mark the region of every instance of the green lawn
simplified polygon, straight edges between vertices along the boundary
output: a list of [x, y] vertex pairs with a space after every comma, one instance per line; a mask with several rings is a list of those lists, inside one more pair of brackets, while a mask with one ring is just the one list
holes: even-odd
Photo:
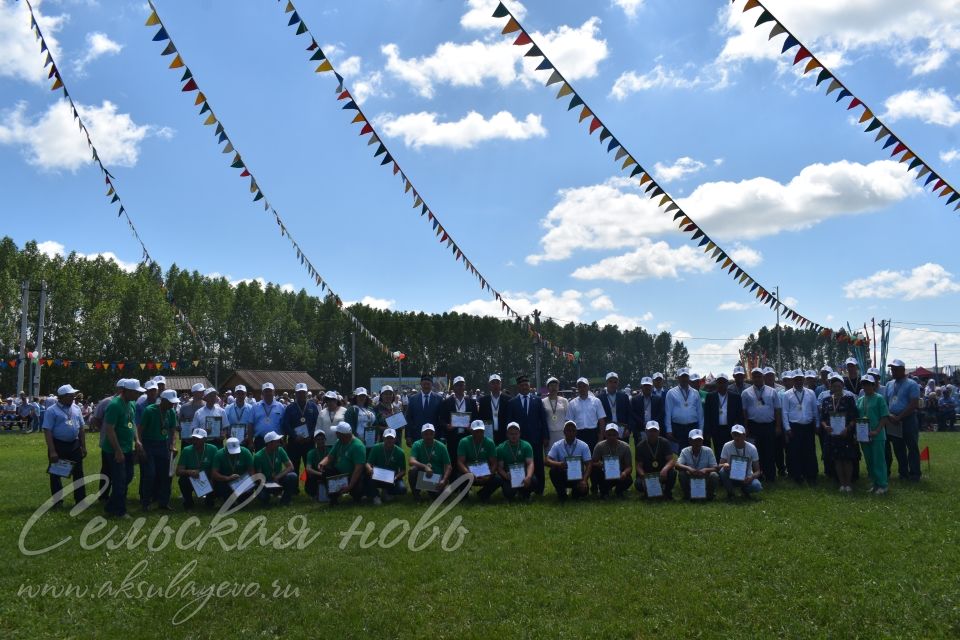
[[[269, 533], [286, 526], [291, 516], [303, 514], [315, 540], [306, 548], [271, 549], [253, 543], [243, 550], [223, 551], [216, 540], [199, 551], [97, 548], [85, 551], [78, 542], [84, 525], [103, 512], [97, 504], [74, 518], [66, 511], [47, 513], [31, 529], [25, 545], [36, 550], [72, 535], [68, 543], [43, 555], [27, 557], [17, 545], [26, 520], [48, 496], [44, 447], [39, 436], [0, 436], [0, 550], [0, 638], [358, 637], [540, 637], [597, 638], [706, 637], [763, 639], [777, 637], [960, 637], [959, 503], [953, 482], [960, 467], [960, 438], [953, 434], [922, 434], [933, 455], [932, 475], [916, 486], [893, 480], [888, 497], [863, 495], [863, 479], [854, 496], [840, 495], [828, 481], [811, 491], [782, 483], [753, 503], [643, 504], [632, 491], [627, 501], [573, 503], [560, 508], [553, 495], [531, 505], [480, 504], [460, 504], [438, 523], [444, 532], [457, 514], [468, 531], [459, 550], [443, 552], [439, 538], [424, 551], [409, 551], [406, 538], [392, 548], [362, 548], [356, 539], [341, 551], [339, 535], [359, 516], [375, 524], [377, 534], [395, 517], [416, 523], [427, 507], [406, 500], [394, 505], [324, 508], [299, 497], [290, 508], [251, 508], [238, 516], [239, 528], [262, 516]], [[177, 626], [171, 620], [193, 597], [117, 593], [111, 597], [18, 596], [23, 586], [74, 585], [97, 592], [109, 581], [117, 588], [140, 560], [147, 562], [138, 587], [165, 588], [191, 559], [198, 562], [189, 577], [204, 588], [221, 583], [259, 583], [262, 595], [213, 597], [192, 619]], [[274, 598], [272, 582], [300, 594]], [[180, 509], [169, 520], [175, 529], [187, 518]], [[94, 450], [87, 473], [99, 470], [99, 452]], [[150, 512], [144, 528], [148, 534], [160, 516]], [[121, 521], [119, 537], [137, 521]], [[193, 527], [185, 536], [191, 541], [200, 530]], [[236, 545], [240, 532], [223, 538]], [[212, 517], [199, 511], [205, 527]]]

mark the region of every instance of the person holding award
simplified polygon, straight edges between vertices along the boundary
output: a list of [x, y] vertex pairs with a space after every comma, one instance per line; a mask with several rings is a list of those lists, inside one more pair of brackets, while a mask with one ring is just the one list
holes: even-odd
[[746, 430], [742, 425], [736, 424], [731, 429], [732, 440], [723, 446], [720, 457], [720, 477], [726, 490], [728, 500], [733, 500], [736, 488], [739, 488], [746, 499], [752, 499], [752, 494], [762, 491], [762, 486], [759, 479], [763, 474], [761, 470], [759, 453], [754, 445], [746, 440]]
[[550, 479], [561, 503], [566, 502], [568, 489], [574, 498], [586, 496], [589, 492], [587, 481], [592, 456], [588, 446], [585, 442], [577, 438], [577, 423], [573, 420], [566, 420], [563, 429], [564, 438], [554, 443], [547, 455], [546, 464], [549, 468]]
[[426, 423], [421, 426], [421, 438], [414, 443], [410, 452], [409, 465], [409, 482], [415, 499], [420, 500], [421, 491], [426, 491], [432, 495], [438, 494], [447, 487], [452, 471], [452, 466], [449, 452], [445, 444], [436, 439], [434, 424]]

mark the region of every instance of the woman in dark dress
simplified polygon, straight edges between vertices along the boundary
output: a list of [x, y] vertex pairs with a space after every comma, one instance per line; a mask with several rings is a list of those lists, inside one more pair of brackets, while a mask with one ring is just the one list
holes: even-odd
[[[821, 428], [828, 436], [825, 440], [830, 448], [830, 453], [835, 465], [837, 478], [840, 484], [840, 491], [848, 493], [853, 491], [851, 484], [854, 465], [861, 455], [857, 441], [855, 424], [858, 416], [856, 398], [846, 393], [842, 376], [834, 373], [829, 378], [830, 395], [824, 398], [820, 406]], [[841, 417], [843, 428], [838, 425]]]

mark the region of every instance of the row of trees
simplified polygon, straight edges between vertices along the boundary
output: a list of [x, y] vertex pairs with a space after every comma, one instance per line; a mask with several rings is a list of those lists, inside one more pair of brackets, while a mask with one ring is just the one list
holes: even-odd
[[[840, 342], [834, 338], [821, 336], [818, 332], [812, 329], [798, 329], [788, 326], [782, 326], [780, 330], [779, 349], [780, 361], [785, 368], [798, 368], [818, 370], [826, 364], [836, 368], [842, 365], [843, 361], [853, 354], [848, 344]], [[758, 358], [763, 366], [777, 366], [778, 343], [777, 328], [762, 327], [755, 335], [751, 334], [744, 343], [743, 352], [748, 358]]]
[[[218, 363], [221, 381], [234, 368], [304, 370], [330, 388], [347, 389], [351, 380], [351, 323], [330, 298], [319, 298], [302, 291], [286, 293], [273, 284], [243, 283], [233, 286], [223, 278], [211, 278], [173, 266], [164, 274], [145, 265], [127, 273], [110, 260], [46, 255], [31, 241], [20, 250], [8, 236], [0, 241], [0, 357], [7, 361], [17, 356], [20, 315], [20, 283], [27, 278], [35, 288], [45, 279], [48, 289], [43, 357], [85, 361], [148, 360], [179, 360], [183, 374], [203, 374], [213, 378], [214, 363]], [[403, 365], [406, 374], [425, 372], [465, 376], [471, 386], [483, 387], [489, 372], [497, 371], [506, 376], [533, 372], [534, 350], [531, 339], [517, 322], [454, 313], [434, 314], [387, 311], [356, 305], [350, 310], [387, 345], [408, 355]], [[641, 376], [657, 370], [666, 372], [689, 363], [687, 348], [664, 331], [654, 336], [641, 328], [623, 332], [612, 326], [570, 323], [562, 326], [548, 319], [542, 326], [542, 334], [567, 349], [580, 351], [582, 362], [570, 362], [542, 349], [542, 375], [553, 374], [570, 386], [579, 373], [592, 378], [614, 369], [626, 380], [636, 383]], [[53, 367], [43, 369], [43, 392], [68, 381], [91, 394], [107, 392], [118, 373]], [[358, 334], [356, 366], [359, 385], [373, 376], [396, 375], [397, 364]], [[34, 293], [29, 314], [28, 351], [34, 348], [38, 309]], [[160, 286], [161, 282], [198, 333], [196, 338], [178, 318]], [[0, 388], [8, 393], [15, 388], [15, 369], [0, 367]], [[184, 366], [200, 358], [199, 370]]]

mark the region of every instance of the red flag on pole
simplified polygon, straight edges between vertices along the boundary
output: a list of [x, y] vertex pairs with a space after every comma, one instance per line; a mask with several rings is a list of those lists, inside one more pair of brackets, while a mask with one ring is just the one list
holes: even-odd
[[930, 460], [930, 456], [929, 447], [925, 447], [920, 453], [920, 460], [923, 461], [928, 461]]

